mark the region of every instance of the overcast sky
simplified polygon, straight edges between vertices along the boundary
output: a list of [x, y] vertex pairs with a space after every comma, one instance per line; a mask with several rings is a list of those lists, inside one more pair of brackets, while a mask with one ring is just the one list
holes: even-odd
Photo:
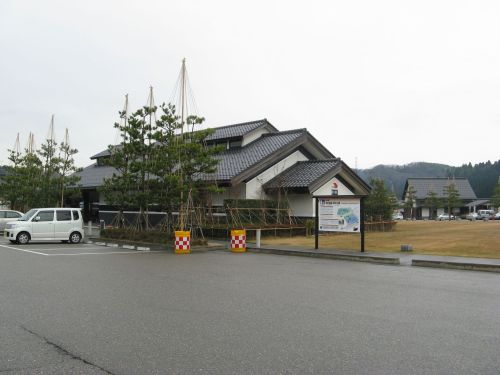
[[500, 1], [381, 0], [337, 1], [189, 1], [104, 1], [0, 0], [0, 163], [7, 163], [7, 149], [13, 147], [18, 131], [24, 148], [31, 130], [39, 146], [47, 135], [51, 115], [55, 114], [56, 137], [60, 141], [68, 127], [72, 146], [78, 148], [77, 162], [81, 167], [90, 164], [89, 157], [116, 140], [116, 131], [113, 127], [128, 92], [133, 110], [146, 103], [149, 85], [154, 86], [156, 103], [171, 100], [183, 57], [187, 58], [188, 71], [199, 114], [205, 117], [207, 126], [213, 127], [266, 118], [280, 130], [306, 128], [335, 155], [353, 167], [366, 168], [379, 164], [401, 164], [424, 161], [454, 165], [500, 159]]

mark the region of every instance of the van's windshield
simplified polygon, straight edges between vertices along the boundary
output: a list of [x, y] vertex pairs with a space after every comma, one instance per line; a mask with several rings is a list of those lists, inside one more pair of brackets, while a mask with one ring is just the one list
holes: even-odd
[[37, 211], [37, 209], [32, 209], [26, 213], [20, 218], [17, 220], [22, 221], [28, 221]]

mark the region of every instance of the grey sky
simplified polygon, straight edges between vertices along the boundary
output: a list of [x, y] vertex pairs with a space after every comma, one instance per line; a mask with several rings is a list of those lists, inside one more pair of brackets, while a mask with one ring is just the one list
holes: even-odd
[[7, 163], [7, 149], [13, 146], [17, 132], [21, 134], [21, 146], [25, 145], [30, 131], [34, 132], [38, 146], [47, 134], [51, 113], [56, 114], [56, 135], [59, 141], [68, 126], [72, 145], [80, 150], [76, 161], [82, 166], [90, 164], [89, 157], [107, 147], [117, 137], [113, 124], [128, 92], [132, 109], [145, 105], [149, 84], [155, 87], [156, 103], [170, 100], [183, 57], [187, 57], [187, 66], [199, 113], [207, 118], [206, 126], [218, 126], [266, 118], [280, 130], [305, 127], [332, 152], [354, 167], [357, 156], [360, 169], [382, 164], [401, 164], [416, 161], [438, 162], [454, 165], [500, 159], [500, 1], [400, 1], [228, 1], [45, 1], [1, 0], [0, 5], [0, 163]]

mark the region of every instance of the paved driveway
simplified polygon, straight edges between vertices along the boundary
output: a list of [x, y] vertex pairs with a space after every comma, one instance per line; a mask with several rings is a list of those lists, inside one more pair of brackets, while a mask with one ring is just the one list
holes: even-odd
[[167, 253], [147, 253], [84, 245], [71, 246], [64, 244], [16, 246], [0, 240], [0, 374], [61, 374], [65, 373], [98, 374], [193, 374], [277, 374], [497, 374], [500, 367], [500, 274], [375, 265], [351, 262], [257, 254], [234, 254], [223, 252], [211, 252], [180, 256]]

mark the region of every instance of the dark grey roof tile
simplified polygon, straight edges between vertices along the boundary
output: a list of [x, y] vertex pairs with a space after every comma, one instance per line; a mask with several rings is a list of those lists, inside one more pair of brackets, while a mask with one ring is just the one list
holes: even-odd
[[218, 169], [214, 176], [206, 176], [206, 178], [215, 178], [218, 180], [229, 180], [238, 175], [250, 167], [260, 162], [266, 158], [297, 139], [305, 133], [305, 129], [275, 133], [269, 133], [262, 136], [256, 140], [241, 148], [230, 149], [217, 156], [219, 160]]
[[339, 165], [340, 161], [339, 159], [329, 159], [327, 160], [316, 160], [300, 161], [284, 171], [265, 184], [265, 189], [292, 188], [306, 188]]
[[95, 187], [102, 186], [105, 178], [111, 178], [115, 174], [120, 174], [114, 167], [106, 166], [99, 166], [96, 164], [93, 164], [74, 174], [80, 177], [80, 182], [77, 184], [83, 188], [90, 188]]
[[250, 132], [258, 128], [263, 126], [268, 125], [275, 129], [266, 119], [265, 119], [255, 121], [242, 123], [231, 125], [213, 128], [214, 133], [208, 136], [206, 140], [211, 141], [241, 137]]
[[430, 190], [436, 193], [438, 198], [444, 198], [444, 188], [453, 182], [460, 195], [460, 199], [477, 199], [476, 195], [473, 190], [469, 182], [466, 178], [409, 178], [407, 181], [407, 186], [411, 185], [416, 191], [416, 195], [417, 199], [426, 199]]

